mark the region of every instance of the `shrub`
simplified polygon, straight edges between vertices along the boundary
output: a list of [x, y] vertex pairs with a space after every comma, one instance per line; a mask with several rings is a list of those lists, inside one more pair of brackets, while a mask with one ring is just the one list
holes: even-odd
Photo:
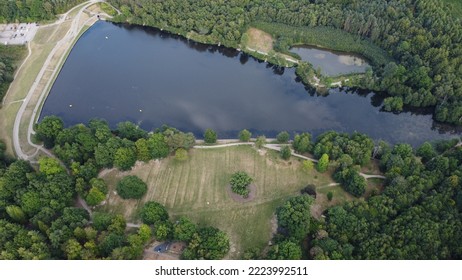
[[204, 134], [204, 139], [205, 143], [210, 144], [212, 144], [216, 143], [217, 139], [217, 134], [214, 130], [210, 129], [207, 129]]
[[329, 156], [327, 154], [323, 154], [321, 158], [319, 160], [317, 166], [317, 170], [322, 173], [323, 172], [327, 171], [329, 162]]
[[327, 194], [327, 197], [328, 201], [332, 201], [333, 197], [333, 194], [330, 190]]
[[255, 144], [256, 148], [261, 149], [266, 143], [266, 137], [264, 136], [261, 136], [257, 137]]
[[283, 144], [283, 143], [287, 143], [288, 142], [290, 138], [290, 134], [288, 132], [284, 131], [278, 134], [276, 138], [277, 138], [277, 142]]
[[120, 181], [118, 183], [116, 188], [119, 195], [121, 197], [125, 199], [131, 199], [129, 198], [138, 199], [140, 198], [146, 193], [147, 189], [147, 185], [140, 179], [136, 176], [131, 175], [125, 177]]
[[187, 160], [188, 156], [188, 152], [184, 149], [182, 148], [180, 148], [176, 150], [175, 155], [175, 159], [179, 161], [183, 161]]
[[157, 202], [151, 201], [146, 203], [143, 207], [141, 211], [141, 218], [143, 223], [150, 225], [166, 222], [168, 220], [169, 216], [167, 211], [164, 206]]
[[248, 197], [249, 192], [250, 192], [247, 187], [250, 185], [253, 180], [248, 174], [242, 171], [240, 171], [233, 174], [230, 181], [232, 191], [244, 197]]
[[289, 146], [285, 146], [281, 148], [280, 153], [281, 157], [285, 160], [288, 160], [291, 156], [292, 153], [290, 148]]
[[239, 138], [241, 142], [249, 142], [252, 134], [247, 130], [245, 129], [239, 132]]

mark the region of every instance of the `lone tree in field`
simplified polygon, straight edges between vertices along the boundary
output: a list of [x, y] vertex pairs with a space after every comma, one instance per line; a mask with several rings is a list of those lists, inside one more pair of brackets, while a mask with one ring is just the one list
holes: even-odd
[[167, 221], [169, 218], [168, 212], [167, 211], [163, 205], [157, 202], [153, 201], [148, 201], [143, 207], [141, 211], [141, 215], [140, 215], [143, 223], [150, 225], [154, 225], [158, 223], [162, 223]]
[[329, 156], [327, 154], [323, 154], [319, 160], [317, 166], [317, 170], [322, 173], [323, 172], [327, 171], [329, 162]]
[[214, 130], [210, 129], [207, 129], [204, 134], [204, 139], [205, 143], [210, 144], [212, 144], [216, 143], [217, 139], [217, 134]]
[[147, 186], [145, 182], [144, 182], [136, 176], [130, 175], [132, 176], [128, 176], [124, 177], [121, 181], [119, 181], [116, 188], [119, 195], [120, 196], [125, 199], [131, 199], [129, 198], [137, 199], [141, 198], [146, 192], [147, 190]]
[[257, 149], [259, 149], [263, 148], [263, 147], [266, 143], [266, 137], [264, 136], [258, 136], [255, 142], [255, 145]]
[[231, 186], [231, 188], [233, 192], [243, 196], [243, 197], [247, 198], [250, 191], [247, 187], [252, 183], [253, 179], [246, 173], [242, 171], [238, 171], [232, 175], [230, 182]]
[[239, 140], [242, 142], [249, 142], [252, 134], [251, 133], [251, 132], [246, 129], [245, 129], [239, 132]]

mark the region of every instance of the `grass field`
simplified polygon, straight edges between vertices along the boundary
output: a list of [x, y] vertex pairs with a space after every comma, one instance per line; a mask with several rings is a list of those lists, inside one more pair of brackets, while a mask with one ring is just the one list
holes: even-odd
[[[102, 176], [109, 184], [110, 194], [106, 205], [102, 206], [103, 210], [115, 213], [122, 213], [130, 222], [138, 222], [138, 215], [139, 207], [149, 200], [155, 200], [165, 205], [173, 217], [184, 215], [203, 225], [212, 225], [225, 231], [230, 236], [231, 244], [230, 258], [235, 258], [247, 248], [255, 247], [263, 248], [271, 238], [271, 231], [276, 230], [273, 217], [276, 208], [280, 205], [289, 197], [298, 195], [301, 189], [310, 183], [319, 186], [327, 185], [333, 182], [329, 174], [321, 174], [315, 171], [305, 172], [301, 169], [301, 162], [293, 157], [290, 161], [282, 161], [276, 152], [270, 151], [258, 151], [248, 146], [241, 146], [207, 150], [203, 149], [191, 149], [189, 159], [184, 162], [177, 162], [173, 157], [162, 160], [136, 166], [132, 171], [121, 173], [116, 170], [111, 170]], [[240, 170], [245, 171], [253, 177], [257, 190], [256, 198], [251, 202], [241, 203], [232, 200], [226, 190], [231, 174]], [[117, 181], [127, 174], [134, 174], [138, 176], [148, 184], [148, 192], [141, 201], [130, 200], [124, 201], [114, 194], [114, 187]], [[341, 188], [337, 186], [339, 194], [336, 203], [345, 201], [340, 195], [347, 195]]]
[[255, 50], [261, 51], [267, 53], [273, 50], [273, 41], [274, 41], [270, 34], [267, 33], [261, 30], [254, 28], [249, 28], [243, 37], [242, 42], [245, 46]]

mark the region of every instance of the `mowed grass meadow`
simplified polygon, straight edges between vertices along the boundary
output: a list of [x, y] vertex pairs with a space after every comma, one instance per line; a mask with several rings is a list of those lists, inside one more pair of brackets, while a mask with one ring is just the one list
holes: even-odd
[[[303, 170], [301, 160], [292, 157], [289, 161], [285, 161], [280, 158], [277, 152], [265, 150], [258, 150], [249, 146], [237, 146], [232, 147], [213, 149], [192, 149], [189, 153], [189, 158], [185, 161], [181, 162], [171, 157], [158, 161], [152, 161], [148, 163], [140, 163], [129, 172], [121, 172], [114, 169], [105, 172], [102, 176], [108, 184], [110, 192], [106, 203], [100, 210], [123, 214], [129, 222], [139, 223], [139, 209], [145, 202], [153, 200], [165, 205], [174, 219], [180, 216], [186, 216], [203, 226], [214, 226], [224, 231], [229, 235], [231, 244], [230, 258], [236, 258], [247, 249], [255, 247], [262, 248], [267, 244], [276, 228], [275, 210], [288, 198], [300, 194], [300, 190], [309, 184], [320, 186], [327, 185], [333, 182], [328, 174], [321, 174], [314, 170], [309, 171]], [[237, 171], [246, 171], [253, 179], [256, 186], [256, 196], [253, 201], [245, 202], [237, 202], [230, 197], [227, 189], [230, 176]], [[123, 176], [135, 174], [148, 184], [148, 193], [140, 200], [124, 200], [115, 194], [115, 185]]]

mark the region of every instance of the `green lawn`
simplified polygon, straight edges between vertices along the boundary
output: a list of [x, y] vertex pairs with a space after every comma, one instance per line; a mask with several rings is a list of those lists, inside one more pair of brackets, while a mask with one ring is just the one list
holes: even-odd
[[[287, 162], [279, 159], [277, 153], [270, 151], [259, 152], [250, 146], [242, 146], [207, 150], [191, 149], [188, 161], [178, 162], [172, 158], [168, 158], [161, 161], [154, 161], [136, 166], [132, 171], [122, 173], [115, 170], [106, 173], [103, 177], [109, 184], [110, 193], [108, 201], [102, 210], [123, 214], [130, 222], [139, 222], [138, 215], [139, 207], [149, 200], [155, 200], [165, 205], [168, 209], [171, 216], [177, 217], [183, 215], [188, 217], [201, 225], [211, 225], [219, 228], [229, 234], [231, 243], [230, 258], [236, 258], [247, 248], [255, 247], [263, 248], [271, 238], [271, 233], [275, 226], [272, 220], [276, 208], [284, 202], [287, 198], [298, 194], [301, 189], [309, 184], [323, 186], [333, 182], [328, 174], [320, 174], [315, 171], [305, 172], [301, 169], [301, 162], [294, 158]], [[227, 190], [228, 181], [233, 173], [240, 170], [245, 171], [253, 177], [257, 188], [255, 200], [246, 203], [236, 202], [229, 197]], [[123, 200], [114, 194], [114, 185], [122, 177], [130, 174], [135, 174], [148, 183], [148, 192], [141, 201], [132, 200], [128, 201]]]

